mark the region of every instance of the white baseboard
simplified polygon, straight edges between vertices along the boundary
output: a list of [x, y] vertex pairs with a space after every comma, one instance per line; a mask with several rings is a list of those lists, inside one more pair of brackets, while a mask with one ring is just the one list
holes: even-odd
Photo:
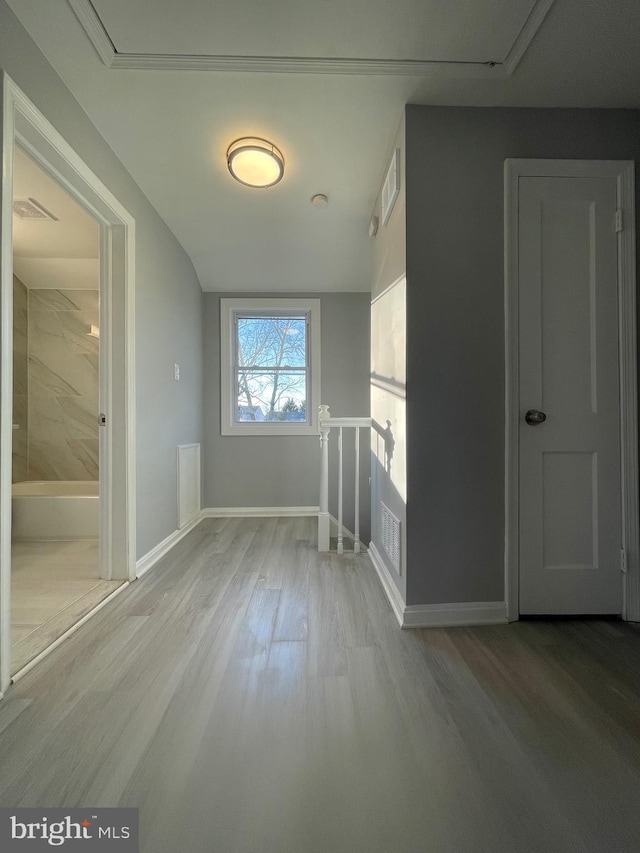
[[208, 507], [198, 512], [196, 516], [181, 529], [177, 529], [136, 562], [136, 577], [139, 578], [152, 568], [162, 558], [204, 518], [247, 517], [316, 517], [319, 511], [319, 506], [294, 506], [290, 507]]
[[[338, 523], [338, 519], [334, 516], [330, 514], [330, 527], [332, 536], [337, 536]], [[355, 542], [355, 534], [350, 530], [343, 525], [343, 536]], [[366, 550], [366, 546], [362, 543], [361, 544], [363, 552]]]
[[400, 626], [405, 628], [470, 626], [496, 624], [507, 624], [506, 602], [481, 602], [415, 605], [406, 605], [394, 581], [390, 571], [382, 559], [373, 542], [369, 544], [369, 555]]
[[139, 578], [148, 571], [161, 559], [183, 538], [196, 527], [203, 517], [203, 512], [198, 512], [184, 527], [177, 529], [136, 562], [136, 577]]
[[401, 594], [396, 585], [388, 568], [379, 553], [374, 543], [370, 542], [368, 550], [369, 556], [375, 569], [384, 591], [396, 617], [400, 626], [403, 627], [404, 613], [406, 606]]
[[434, 604], [428, 605], [410, 605], [405, 607], [403, 623], [403, 627], [444, 627], [501, 624], [507, 624], [506, 602], [470, 602], [466, 603]]
[[204, 518], [241, 517], [305, 517], [316, 516], [320, 510], [318, 506], [288, 506], [283, 507], [211, 507], [203, 509], [201, 515]]
[[[319, 506], [287, 506], [283, 507], [211, 507], [201, 510], [201, 517], [205, 518], [240, 517], [316, 517], [319, 513]], [[333, 536], [337, 535], [338, 522], [336, 516], [330, 515], [331, 530]], [[354, 533], [343, 525], [343, 535], [351, 540], [355, 539]]]
[[[507, 623], [506, 602], [481, 602], [415, 605], [406, 605], [390, 571], [382, 559], [375, 545], [371, 541], [368, 552], [381, 584], [399, 624], [402, 628], [465, 626]], [[319, 508], [312, 506], [292, 507], [206, 507], [183, 528], [172, 533], [136, 563], [136, 576], [140, 577], [160, 560], [204, 518], [245, 517], [312, 517], [318, 514]], [[350, 534], [345, 528], [345, 536]]]

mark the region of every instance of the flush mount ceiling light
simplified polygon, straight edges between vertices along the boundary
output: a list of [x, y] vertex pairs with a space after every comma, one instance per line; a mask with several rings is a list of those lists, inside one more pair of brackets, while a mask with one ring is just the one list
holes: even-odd
[[246, 186], [258, 188], [265, 188], [275, 185], [282, 179], [284, 172], [284, 159], [280, 150], [269, 141], [258, 137], [245, 137], [233, 141], [227, 151], [227, 165], [232, 176], [239, 182]]

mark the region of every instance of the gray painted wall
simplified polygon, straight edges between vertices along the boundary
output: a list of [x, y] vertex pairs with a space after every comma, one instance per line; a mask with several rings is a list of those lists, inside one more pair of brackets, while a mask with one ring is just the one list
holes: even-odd
[[[272, 436], [248, 437], [220, 436], [220, 298], [239, 294], [205, 293], [204, 298], [203, 327], [204, 345], [204, 440], [203, 469], [205, 486], [204, 503], [205, 507], [318, 506], [320, 444], [316, 436]], [[369, 412], [369, 293], [305, 293], [292, 296], [321, 299], [321, 394], [323, 403], [329, 405], [333, 416], [367, 416]], [[369, 528], [369, 463], [367, 442], [363, 438], [361, 452], [361, 534], [363, 541], [368, 542]], [[353, 511], [352, 456], [345, 451], [345, 491], [344, 522], [353, 531]], [[337, 451], [333, 434], [330, 473], [331, 512], [336, 513], [337, 495]], [[274, 294], [241, 294], [263, 298]]]
[[[137, 394], [137, 555], [143, 555], [177, 528], [176, 445], [202, 441], [202, 387], [201, 290], [190, 259], [82, 109], [4, 2], [0, 0], [0, 68], [7, 73], [43, 113], [136, 220], [136, 372]], [[173, 362], [180, 363], [182, 376], [179, 384], [173, 380]]]
[[409, 570], [407, 604], [488, 601], [503, 601], [504, 477], [503, 163], [510, 158], [640, 159], [640, 112], [628, 110], [591, 110], [427, 107], [409, 106], [406, 112], [407, 152], [407, 197], [408, 431], [409, 452], [408, 483]]
[[[379, 218], [379, 230], [373, 242], [373, 268], [372, 299], [380, 298], [372, 310], [371, 365], [371, 411], [374, 425], [371, 436], [371, 469], [372, 541], [403, 597], [406, 596], [407, 545], [406, 502], [406, 401], [398, 391], [406, 391], [405, 353], [406, 349], [406, 320], [404, 308], [389, 313], [398, 303], [397, 293], [380, 296], [404, 275], [406, 271], [406, 175], [405, 122], [404, 114], [381, 177], [383, 182], [394, 150], [400, 148], [401, 165], [400, 192], [386, 226], [382, 221], [381, 189], [376, 200], [373, 214]], [[401, 522], [401, 571], [397, 572], [381, 543], [378, 524], [380, 502], [384, 503]], [[375, 384], [374, 373], [387, 384], [388, 391]], [[390, 439], [393, 445], [391, 464], [386, 452]], [[401, 283], [395, 288], [405, 288]]]

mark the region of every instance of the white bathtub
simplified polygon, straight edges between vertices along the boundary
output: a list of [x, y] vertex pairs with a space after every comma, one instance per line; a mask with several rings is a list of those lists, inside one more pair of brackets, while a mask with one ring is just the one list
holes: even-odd
[[48, 540], [97, 539], [99, 535], [99, 498], [97, 481], [31, 481], [12, 484], [12, 538], [19, 540]]

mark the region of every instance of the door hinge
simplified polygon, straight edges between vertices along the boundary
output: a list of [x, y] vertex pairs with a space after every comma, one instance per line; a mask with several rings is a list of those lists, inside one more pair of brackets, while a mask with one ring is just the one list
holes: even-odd
[[624, 228], [623, 221], [623, 213], [622, 209], [616, 210], [615, 219], [615, 229], [616, 233], [622, 232]]
[[620, 552], [621, 560], [621, 569], [622, 573], [626, 574], [628, 573], [627, 554], [626, 549], [622, 548]]

